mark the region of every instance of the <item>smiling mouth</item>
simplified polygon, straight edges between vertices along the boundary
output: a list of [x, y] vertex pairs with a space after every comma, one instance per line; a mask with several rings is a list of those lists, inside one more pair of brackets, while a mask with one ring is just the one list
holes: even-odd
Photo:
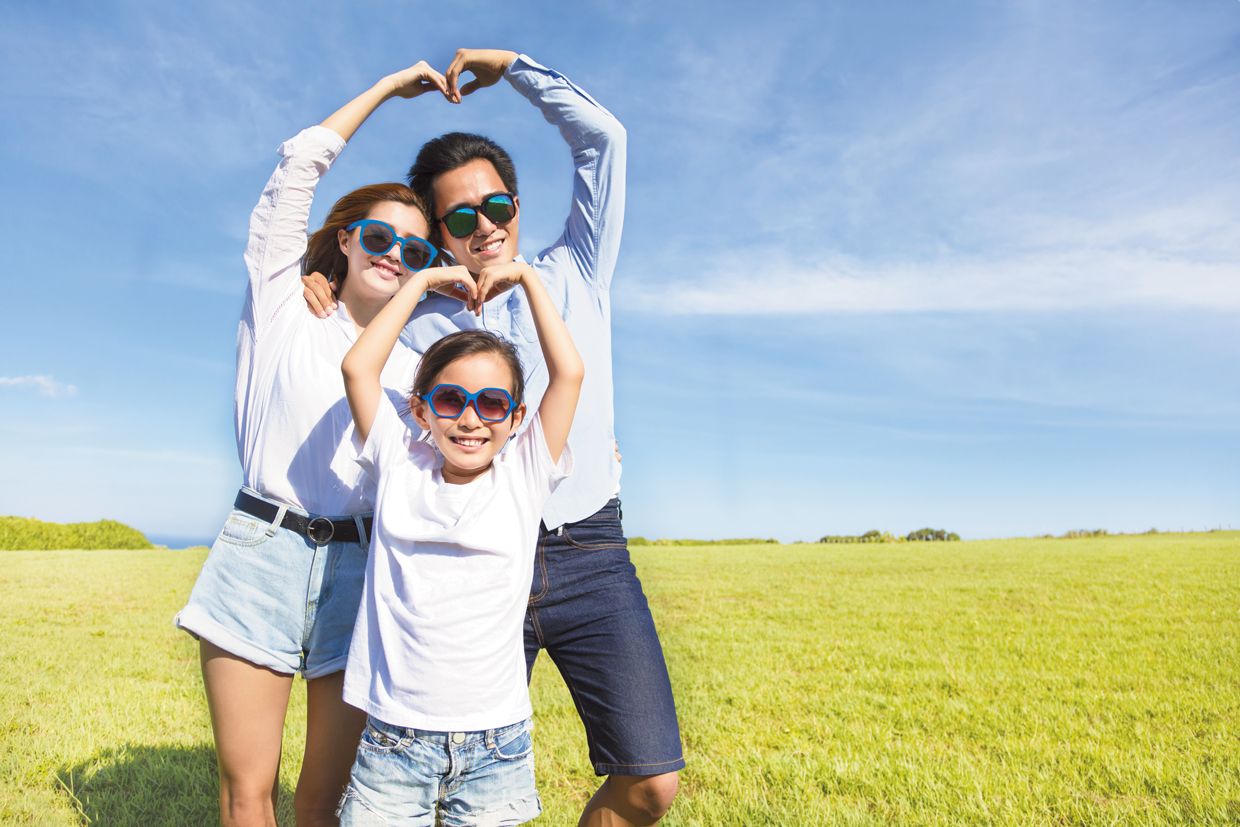
[[491, 253], [498, 252], [504, 243], [504, 239], [500, 238], [487, 243], [475, 249], [475, 252], [480, 253]]
[[375, 260], [371, 265], [375, 268], [390, 274], [394, 276], [399, 275], [399, 268], [394, 266], [386, 260]]
[[449, 437], [450, 441], [460, 446], [469, 448], [482, 447], [487, 441], [486, 439], [480, 438]]

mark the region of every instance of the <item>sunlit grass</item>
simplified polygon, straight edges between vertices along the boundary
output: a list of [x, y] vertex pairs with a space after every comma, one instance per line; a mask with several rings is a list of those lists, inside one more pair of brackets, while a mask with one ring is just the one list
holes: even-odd
[[[960, 824], [1235, 824], [1240, 815], [1240, 533], [852, 546], [644, 547], [633, 551], [658, 623], [677, 697], [687, 758], [680, 795], [664, 825]], [[204, 552], [130, 551], [122, 552], [6, 552], [0, 580], [0, 720], [2, 724], [0, 822], [60, 825], [211, 824], [217, 818], [213, 754], [194, 641], [170, 626], [205, 556]], [[553, 665], [543, 657], [535, 674], [536, 746], [545, 825], [571, 825], [595, 786], [580, 723]], [[287, 727], [282, 772], [286, 824], [304, 728], [304, 684], [297, 681]]]

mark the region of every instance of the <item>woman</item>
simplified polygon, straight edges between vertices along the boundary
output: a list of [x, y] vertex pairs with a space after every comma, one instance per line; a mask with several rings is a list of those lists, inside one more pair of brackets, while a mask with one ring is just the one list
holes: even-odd
[[[293, 675], [300, 670], [307, 682], [308, 712], [305, 756], [294, 800], [298, 825], [336, 824], [335, 810], [347, 782], [366, 715], [342, 701], [343, 672], [364, 578], [367, 536], [376, 488], [352, 457], [353, 426], [341, 375], [341, 361], [357, 337], [414, 271], [424, 268], [436, 256], [423, 206], [411, 190], [397, 183], [365, 187], [339, 199], [321, 229], [307, 241], [306, 229], [315, 186], [357, 128], [385, 100], [447, 90], [443, 76], [423, 63], [385, 78], [319, 125], [303, 131], [280, 147], [282, 159], [253, 212], [245, 257], [250, 280], [238, 333], [235, 420], [245, 484], [176, 624], [199, 638], [202, 669], [218, 756], [222, 824], [274, 826], [281, 738]], [[339, 285], [337, 312], [323, 319], [307, 314], [301, 302], [302, 272], [330, 272]], [[408, 389], [418, 355], [399, 344], [384, 369], [381, 382], [391, 395]]]

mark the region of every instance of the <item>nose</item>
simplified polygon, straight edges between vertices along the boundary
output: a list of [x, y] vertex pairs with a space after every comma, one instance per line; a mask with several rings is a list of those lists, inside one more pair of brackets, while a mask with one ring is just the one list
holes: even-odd
[[495, 230], [498, 226], [487, 217], [484, 212], [480, 210], [475, 211], [477, 222], [474, 234], [485, 237]]
[[484, 424], [477, 414], [476, 407], [476, 400], [466, 405], [458, 419], [458, 424], [468, 428], [475, 428], [482, 427]]

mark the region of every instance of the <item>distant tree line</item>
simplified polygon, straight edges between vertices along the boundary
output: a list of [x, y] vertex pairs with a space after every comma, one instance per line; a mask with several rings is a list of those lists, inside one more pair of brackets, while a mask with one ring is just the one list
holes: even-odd
[[59, 524], [12, 516], [0, 516], [0, 550], [90, 550], [113, 549], [150, 549], [155, 548], [142, 533], [131, 527], [112, 520], [103, 520], [92, 523]]
[[889, 543], [915, 541], [957, 541], [961, 539], [957, 533], [949, 533], [942, 529], [938, 530], [927, 528], [909, 533], [906, 537], [897, 537], [888, 532], [881, 532], [877, 530], [871, 530], [862, 535], [853, 536], [849, 535], [835, 536], [830, 535], [820, 538], [817, 542], [826, 544], [841, 543]]

